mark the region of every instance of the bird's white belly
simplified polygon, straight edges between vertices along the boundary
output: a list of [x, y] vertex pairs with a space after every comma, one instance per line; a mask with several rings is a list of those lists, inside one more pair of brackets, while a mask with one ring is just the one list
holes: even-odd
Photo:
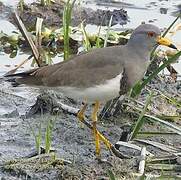
[[103, 84], [102, 84], [87, 88], [66, 87], [59, 87], [57, 90], [61, 92], [68, 97], [73, 98], [71, 99], [81, 100], [81, 101], [85, 100], [89, 102], [92, 102], [96, 100], [103, 101], [107, 101], [114, 98], [119, 96], [120, 86], [120, 81], [122, 77], [122, 73], [119, 74], [119, 75], [112, 79], [108, 80]]

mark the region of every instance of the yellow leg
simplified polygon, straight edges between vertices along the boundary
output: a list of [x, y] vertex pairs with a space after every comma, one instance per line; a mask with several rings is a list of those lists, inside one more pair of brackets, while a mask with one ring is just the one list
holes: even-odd
[[99, 139], [104, 143], [109, 150], [111, 149], [112, 145], [107, 138], [105, 138], [99, 131], [98, 133]]
[[85, 103], [84, 102], [83, 106], [77, 114], [78, 119], [81, 121], [83, 121], [85, 116], [84, 115], [85, 111], [87, 107], [87, 104]]
[[96, 127], [97, 117], [97, 116], [99, 109], [100, 105], [99, 101], [96, 101], [94, 105], [94, 107], [92, 115], [92, 119], [93, 123], [92, 121], [93, 129], [93, 133], [95, 140], [96, 151], [96, 155], [99, 156], [100, 154], [100, 138], [99, 133]]
[[[111, 149], [112, 145], [107, 138], [106, 138], [97, 130], [96, 126], [97, 120], [97, 116], [99, 109], [100, 104], [99, 101], [96, 101], [94, 107], [92, 115], [92, 118], [91, 116], [93, 123], [92, 121], [93, 129], [93, 133], [95, 140], [96, 151], [96, 155], [99, 156], [100, 154], [100, 141], [102, 141], [106, 146], [109, 150]], [[85, 103], [84, 102], [83, 106], [77, 114], [77, 116], [80, 121], [80, 122], [84, 121], [85, 116], [84, 115], [85, 111], [87, 107], [87, 104]]]

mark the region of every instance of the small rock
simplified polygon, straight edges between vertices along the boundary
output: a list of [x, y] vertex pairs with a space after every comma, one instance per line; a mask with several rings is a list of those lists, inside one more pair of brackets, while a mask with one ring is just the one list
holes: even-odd
[[160, 13], [163, 14], [167, 14], [168, 8], [160, 8]]
[[152, 23], [154, 22], [154, 20], [150, 20], [147, 22]]
[[8, 118], [18, 117], [19, 115], [19, 113], [17, 109], [16, 109], [11, 112], [3, 115], [3, 117]]
[[181, 165], [181, 157], [178, 157], [177, 160], [176, 160], [179, 165]]

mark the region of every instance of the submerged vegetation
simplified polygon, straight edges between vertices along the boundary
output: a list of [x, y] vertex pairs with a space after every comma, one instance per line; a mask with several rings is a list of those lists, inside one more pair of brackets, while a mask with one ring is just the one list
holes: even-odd
[[[181, 104], [180, 99], [178, 100], [174, 97], [169, 96], [158, 90], [146, 88], [147, 99], [142, 102], [134, 99], [140, 96], [141, 92], [145, 91], [145, 87], [156, 77], [157, 77], [162, 70], [176, 61], [181, 55], [181, 51], [174, 51], [172, 56], [165, 56], [161, 59], [164, 59], [163, 63], [153, 70], [151, 74], [142, 81], [137, 83], [130, 92], [128, 101], [131, 103], [123, 102], [124, 107], [123, 109], [129, 116], [133, 116], [136, 121], [131, 126], [131, 133], [129, 133], [126, 142], [122, 141], [117, 142], [120, 147], [119, 149], [127, 147], [129, 149], [133, 149], [141, 154], [143, 159], [139, 159], [139, 173], [132, 173], [132, 177], [138, 177], [148, 179], [152, 177], [152, 172], [156, 171], [159, 172], [158, 178], [170, 177], [177, 178], [177, 174], [180, 170], [181, 166], [178, 162], [180, 157], [180, 146], [176, 147], [152, 140], [151, 140], [146, 137], [154, 137], [158, 138], [166, 136], [174, 137], [176, 135], [181, 135], [180, 120], [181, 120], [180, 113], [174, 112], [175, 114], [170, 115], [162, 113], [155, 113], [155, 107], [154, 99], [159, 98], [167, 102], [168, 106], [173, 106], [180, 110]], [[106, 30], [102, 30], [100, 25], [97, 35], [90, 35], [86, 30], [84, 23], [83, 21], [79, 27], [72, 27], [71, 22], [72, 10], [76, 1], [68, 0], [65, 4], [63, 14], [63, 26], [58, 29], [48, 28], [43, 26], [43, 20], [38, 20], [36, 31], [31, 31], [31, 36], [28, 36], [32, 39], [36, 49], [43, 60], [42, 63], [49, 64], [53, 63], [53, 58], [57, 55], [63, 54], [64, 60], [68, 60], [70, 56], [78, 53], [80, 47], [86, 51], [88, 51], [92, 48], [99, 48], [114, 45], [124, 45], [130, 37], [131, 30], [129, 30], [118, 32], [111, 30], [112, 15]], [[73, 160], [70, 162], [57, 157], [55, 153], [51, 153], [52, 140], [54, 123], [52, 120], [49, 120], [46, 126], [44, 135], [43, 132], [41, 123], [39, 123], [38, 128], [33, 128], [29, 123], [29, 127], [34, 138], [37, 153], [35, 157], [19, 159], [6, 162], [4, 168], [9, 170], [11, 169], [21, 171], [22, 169], [26, 171], [32, 168], [34, 172], [52, 168], [63, 169], [63, 165], [70, 164], [72, 169], [73, 165]], [[12, 35], [8, 35], [1, 31], [0, 36], [0, 46], [1, 52], [9, 54], [12, 59], [16, 56], [18, 51], [31, 50], [24, 35], [18, 32], [13, 32]], [[142, 147], [151, 146], [159, 149], [162, 152], [156, 156]], [[117, 179], [117, 174], [110, 168], [104, 173], [112, 180]], [[175, 22], [181, 17], [180, 14], [173, 23], [167, 29], [163, 35], [164, 36], [175, 26]], [[143, 127], [147, 125], [152, 127], [159, 125], [159, 132], [156, 127], [154, 131], [148, 131]], [[51, 6], [51, 0], [41, 0], [41, 5], [46, 6]], [[24, 1], [20, 1], [19, 3], [21, 11], [23, 11]], [[44, 143], [45, 147], [42, 155], [42, 136], [44, 136]], [[154, 51], [151, 56], [155, 58], [158, 54], [158, 51]], [[20, 64], [16, 70], [10, 72], [13, 73], [27, 61], [23, 61], [25, 62]], [[169, 129], [169, 131], [161, 131], [162, 127], [165, 127], [162, 129]], [[65, 112], [69, 111], [63, 106]], [[31, 59], [34, 55], [32, 55], [27, 59]], [[33, 166], [36, 161], [36, 167]], [[122, 174], [126, 173], [120, 170]], [[37, 64], [35, 60], [33, 64]]]

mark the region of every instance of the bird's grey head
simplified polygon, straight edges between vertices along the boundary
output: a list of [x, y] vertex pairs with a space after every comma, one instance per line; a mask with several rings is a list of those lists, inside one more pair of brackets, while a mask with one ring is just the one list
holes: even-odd
[[139, 26], [133, 31], [133, 32], [128, 43], [129, 46], [134, 46], [136, 49], [141, 51], [144, 52], [150, 51], [156, 44], [161, 45], [167, 46], [174, 49], [177, 49], [176, 46], [173, 45], [169, 39], [160, 36], [161, 34], [161, 33], [158, 27], [155, 26], [150, 24], [143, 24]]
[[150, 24], [142, 24], [135, 29], [131, 35], [130, 39], [128, 43], [129, 45], [134, 46], [137, 48], [139, 48], [140, 45], [140, 49], [142, 49], [146, 50], [151, 51], [151, 50], [157, 43], [158, 37], [160, 37], [161, 33], [158, 27], [155, 26]]

